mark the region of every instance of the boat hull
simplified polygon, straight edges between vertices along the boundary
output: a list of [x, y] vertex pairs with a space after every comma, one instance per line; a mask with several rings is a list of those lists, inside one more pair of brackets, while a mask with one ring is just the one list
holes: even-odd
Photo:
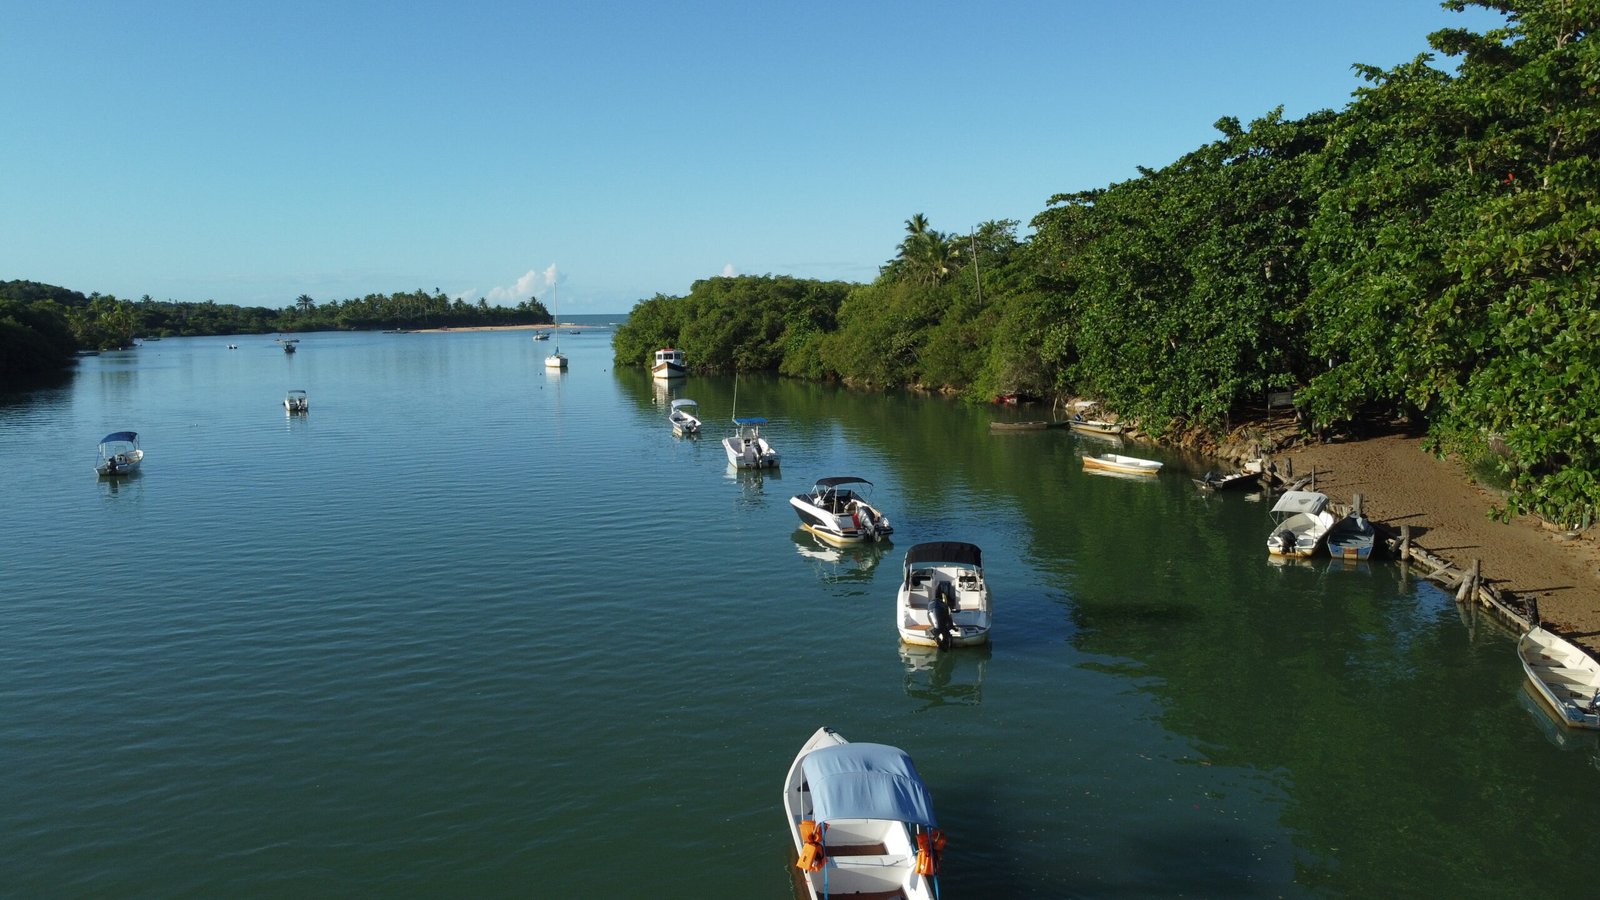
[[1518, 644], [1518, 652], [1526, 676], [1535, 692], [1557, 719], [1569, 727], [1600, 731], [1600, 679], [1600, 663], [1572, 643], [1538, 626], [1523, 635]]
[[991, 597], [986, 583], [977, 570], [962, 566], [938, 565], [918, 568], [909, 573], [899, 586], [896, 601], [896, 627], [901, 641], [912, 646], [941, 647], [933, 609], [935, 597], [947, 585], [954, 602], [950, 615], [950, 628], [946, 645], [951, 648], [979, 646], [988, 642], [992, 624]]
[[1163, 464], [1159, 462], [1110, 454], [1099, 456], [1083, 456], [1083, 464], [1085, 469], [1132, 475], [1149, 476], [1157, 476]]
[[110, 460], [104, 460], [95, 467], [97, 474], [108, 477], [118, 477], [132, 475], [138, 472], [144, 455], [142, 450], [132, 450], [124, 453], [113, 469], [110, 464]]
[[756, 438], [754, 444], [735, 437], [724, 439], [723, 443], [729, 462], [737, 468], [752, 469], [777, 468], [780, 463], [779, 454], [764, 440]]
[[670, 363], [660, 363], [652, 366], [652, 376], [658, 380], [667, 380], [687, 377], [687, 371], [684, 366]]
[[1332, 517], [1324, 512], [1315, 514], [1296, 514], [1284, 520], [1267, 539], [1267, 548], [1270, 555], [1291, 558], [1308, 558], [1317, 554], [1333, 524]]

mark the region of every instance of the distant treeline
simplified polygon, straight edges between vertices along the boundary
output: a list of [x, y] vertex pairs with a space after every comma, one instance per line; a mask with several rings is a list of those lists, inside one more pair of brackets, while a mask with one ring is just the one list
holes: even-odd
[[1505, 14], [1505, 26], [1482, 34], [1451, 28], [1429, 36], [1432, 48], [1460, 61], [1456, 75], [1435, 69], [1428, 54], [1390, 69], [1356, 66], [1365, 83], [1345, 109], [1286, 120], [1279, 109], [1247, 125], [1222, 118], [1218, 139], [1130, 181], [1051, 198], [1022, 240], [1013, 221], [988, 222], [967, 234], [939, 233], [920, 215], [909, 220], [899, 250], [870, 285], [769, 277], [714, 278], [696, 283], [686, 297], [656, 296], [637, 305], [614, 338], [617, 365], [641, 365], [656, 346], [675, 345], [705, 371], [761, 370], [862, 384], [959, 391], [980, 399], [1007, 392], [1093, 396], [1157, 433], [1192, 428], [1219, 430], [1274, 392], [1290, 391], [1309, 424], [1334, 429], [1373, 414], [1425, 422], [1436, 445], [1499, 469], [1511, 488], [1504, 512], [1534, 511], [1562, 524], [1586, 524], [1600, 500], [1600, 53], [1592, 36], [1600, 6], [1568, 0], [1449, 0], [1447, 9], [1481, 6]]
[[320, 303], [303, 294], [285, 309], [200, 302], [156, 301], [147, 296], [135, 301], [27, 281], [0, 282], [0, 374], [8, 384], [67, 366], [77, 349], [107, 350], [131, 347], [136, 338], [336, 330], [414, 329], [423, 327], [546, 324], [553, 320], [543, 303], [531, 298], [512, 308], [489, 305], [485, 299], [473, 303], [419, 291]]

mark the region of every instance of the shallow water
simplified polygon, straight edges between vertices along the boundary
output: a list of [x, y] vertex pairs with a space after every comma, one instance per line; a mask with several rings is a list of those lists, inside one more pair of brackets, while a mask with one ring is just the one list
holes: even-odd
[[[951, 843], [941, 881], [946, 896], [1588, 895], [1597, 840], [1585, 824], [1600, 797], [1595, 744], [1557, 730], [1523, 691], [1512, 639], [1390, 563], [1273, 565], [1266, 560], [1267, 504], [1243, 496], [1197, 494], [1179, 457], [1131, 443], [1121, 452], [1168, 461], [1158, 480], [1084, 474], [1078, 456], [1104, 447], [1064, 431], [989, 434], [995, 410], [774, 379], [740, 378], [738, 414], [765, 416], [785, 464], [772, 474], [730, 472], [718, 443], [734, 410], [734, 381], [699, 377], [662, 389], [639, 370], [613, 371], [606, 335], [560, 335], [570, 372], [546, 374], [548, 345], [511, 333], [305, 335], [293, 357], [263, 337], [174, 339], [84, 360], [69, 385], [0, 402], [0, 454], [6, 489], [0, 648], [0, 870], [18, 895], [517, 894], [787, 896], [781, 781], [794, 752], [818, 725], [907, 749], [928, 781]], [[997, 615], [992, 648], [941, 654], [901, 649], [892, 626], [893, 593], [906, 547], [939, 538], [982, 544]], [[892, 544], [834, 552], [799, 531], [786, 499], [823, 475], [865, 476], [898, 529]], [[101, 434], [138, 430], [148, 457], [139, 477], [108, 482], [90, 472]], [[706, 436], [676, 439], [665, 421], [669, 397], [698, 399]], [[291, 387], [309, 391], [310, 413], [288, 417], [280, 402]]]

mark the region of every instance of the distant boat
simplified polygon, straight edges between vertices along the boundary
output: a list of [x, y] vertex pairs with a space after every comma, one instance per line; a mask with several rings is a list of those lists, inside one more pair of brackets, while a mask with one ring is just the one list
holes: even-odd
[[672, 348], [663, 348], [655, 351], [651, 368], [653, 378], [662, 380], [686, 377], [687, 372], [686, 360], [683, 351]]
[[306, 390], [289, 390], [284, 399], [283, 404], [287, 413], [307, 413], [309, 408], [308, 397]]
[[[560, 371], [568, 369], [568, 358], [561, 354], [559, 347], [559, 340], [557, 339], [554, 346], [554, 352], [547, 356], [544, 363], [547, 370], [554, 370]], [[559, 315], [559, 302], [555, 284], [552, 284], [553, 323], [556, 321], [554, 317]], [[556, 330], [552, 326], [552, 331]]]
[[550, 340], [550, 330], [536, 330], [532, 337], [532, 340], [537, 341], [546, 341]]
[[1320, 492], [1293, 490], [1283, 494], [1271, 510], [1276, 523], [1266, 542], [1270, 555], [1298, 558], [1310, 557], [1316, 553], [1334, 522], [1333, 515], [1326, 510], [1330, 499]]
[[698, 435], [703, 423], [693, 414], [697, 409], [697, 402], [687, 398], [682, 398], [671, 401], [669, 417], [674, 433], [680, 436], [689, 436]]
[[1075, 413], [1067, 422], [1072, 430], [1091, 435], [1114, 436], [1121, 435], [1125, 430], [1123, 425], [1105, 420], [1093, 419], [1087, 419]]
[[1054, 427], [1060, 427], [1067, 424], [1040, 420], [1008, 422], [994, 421], [989, 423], [989, 428], [992, 432], [1045, 430]]
[[1239, 471], [1221, 475], [1212, 470], [1207, 472], [1202, 476], [1191, 479], [1201, 491], [1216, 492], [1241, 489], [1260, 485], [1261, 477], [1260, 472], [1254, 473]]
[[1086, 470], [1098, 470], [1122, 474], [1152, 476], [1157, 475], [1163, 466], [1162, 462], [1116, 454], [1107, 453], [1096, 456], [1083, 456], [1083, 465]]
[[284, 352], [287, 354], [292, 354], [296, 352], [296, 346], [299, 342], [299, 339], [284, 339], [280, 338], [276, 341], [281, 344]]
[[900, 898], [907, 900], [935, 900], [938, 896], [937, 872], [946, 840], [934, 816], [931, 796], [909, 755], [895, 747], [873, 743], [850, 743], [831, 728], [821, 727], [806, 741], [790, 766], [784, 785], [784, 806], [796, 855], [795, 870], [809, 900], [827, 897]]
[[94, 470], [101, 476], [122, 476], [131, 475], [138, 471], [144, 457], [144, 452], [140, 449], [137, 432], [122, 431], [107, 434], [99, 444], [100, 460]]
[[1519, 640], [1518, 652], [1525, 673], [1536, 693], [1566, 726], [1588, 729], [1600, 729], [1600, 663], [1575, 644], [1536, 625]]

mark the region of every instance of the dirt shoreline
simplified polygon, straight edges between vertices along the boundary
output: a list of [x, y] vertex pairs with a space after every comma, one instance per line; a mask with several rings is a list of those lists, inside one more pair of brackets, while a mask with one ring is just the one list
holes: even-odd
[[1534, 598], [1546, 627], [1566, 636], [1600, 657], [1600, 526], [1577, 535], [1552, 530], [1535, 518], [1524, 516], [1506, 524], [1489, 518], [1489, 510], [1500, 501], [1498, 495], [1477, 485], [1456, 460], [1441, 460], [1426, 452], [1418, 435], [1393, 434], [1359, 440], [1309, 445], [1274, 454], [1280, 468], [1290, 460], [1296, 477], [1317, 473], [1316, 488], [1339, 502], [1349, 503], [1356, 492], [1362, 494], [1364, 509], [1372, 520], [1395, 527], [1410, 525], [1414, 543], [1465, 570], [1474, 559], [1481, 560], [1483, 580], [1516, 598]]

